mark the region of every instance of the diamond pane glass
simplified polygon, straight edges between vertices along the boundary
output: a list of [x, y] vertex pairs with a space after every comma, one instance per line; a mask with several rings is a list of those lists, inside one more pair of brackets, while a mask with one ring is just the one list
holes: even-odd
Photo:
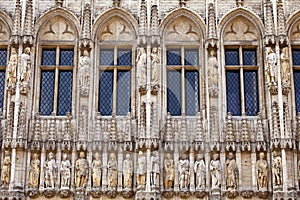
[[185, 105], [186, 111], [186, 115], [191, 116], [196, 116], [197, 112], [199, 112], [199, 81], [198, 77], [199, 77], [198, 71], [186, 71], [185, 78], [185, 101], [186, 107]]
[[181, 58], [180, 49], [175, 49], [177, 50], [168, 50], [167, 53], [167, 65], [181, 65]]
[[112, 49], [101, 49], [100, 54], [100, 65], [107, 66], [113, 66], [114, 64], [114, 50]]
[[170, 70], [168, 70], [167, 75], [168, 76], [167, 79], [167, 111], [173, 116], [177, 116], [181, 115], [181, 75], [180, 71]]
[[109, 70], [105, 71], [100, 71], [99, 88], [99, 92], [98, 111], [99, 111], [101, 115], [106, 116], [112, 115], [112, 108], [113, 90], [113, 74], [114, 76], [113, 70]]
[[300, 65], [300, 49], [293, 49], [292, 53], [293, 59], [292, 57], [293, 61], [293, 65]]
[[118, 62], [117, 62], [119, 66], [131, 66], [132, 64], [132, 54], [131, 50], [119, 50], [118, 53]]
[[131, 86], [131, 75], [130, 71], [126, 70], [128, 71], [118, 71], [117, 76], [117, 115], [123, 116], [127, 115], [128, 112], [130, 112], [130, 108], [131, 98], [130, 100], [131, 94]]
[[259, 109], [259, 105], [258, 80], [257, 71], [245, 71], [244, 74], [244, 87], [245, 105], [245, 111], [247, 116], [257, 116]]
[[55, 72], [56, 71], [52, 70], [50, 71], [42, 71], [41, 74], [41, 79], [40, 98], [40, 105], [39, 107], [40, 111], [40, 115], [51, 115], [52, 111], [53, 113], [54, 94], [55, 73]]
[[240, 116], [241, 114], [241, 106], [240, 87], [240, 78], [239, 71], [228, 71], [230, 70], [226, 71], [226, 86], [227, 104], [227, 112], [231, 112], [233, 116]]
[[196, 66], [198, 65], [199, 61], [198, 50], [196, 49], [188, 49], [190, 50], [185, 50], [185, 65]]
[[61, 116], [65, 116], [67, 112], [71, 112], [72, 96], [72, 87], [73, 71], [69, 70], [67, 71], [59, 71], [59, 81], [58, 96], [57, 115]]
[[60, 56], [59, 65], [66, 66], [73, 66], [74, 54], [74, 53], [73, 49], [67, 49], [69, 50], [63, 49], [61, 49], [60, 52]]
[[4, 98], [5, 82], [5, 72], [4, 70], [0, 70], [0, 111], [1, 111], [3, 110]]
[[257, 64], [257, 60], [256, 51], [255, 49], [253, 50], [243, 50], [243, 65], [256, 66]]
[[300, 112], [300, 70], [294, 70], [294, 81], [295, 97], [296, 111], [297, 113]]
[[239, 65], [239, 53], [238, 49], [226, 49], [225, 52], [225, 64], [228, 65]]
[[56, 49], [43, 49], [42, 52], [42, 65], [47, 66], [55, 66], [56, 64]]
[[7, 58], [7, 50], [5, 49], [0, 49], [0, 66], [6, 66]]

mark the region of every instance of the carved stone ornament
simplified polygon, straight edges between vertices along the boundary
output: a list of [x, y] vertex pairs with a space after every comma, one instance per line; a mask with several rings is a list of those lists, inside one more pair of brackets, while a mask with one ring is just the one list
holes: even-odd
[[89, 192], [93, 198], [100, 198], [102, 194], [102, 192], [100, 188], [94, 188]]
[[34, 189], [30, 189], [26, 191], [26, 196], [30, 196], [29, 197], [34, 199], [37, 198], [40, 194], [38, 190]]
[[269, 192], [267, 191], [259, 191], [255, 194], [260, 198], [264, 199], [268, 199], [269, 195]]
[[60, 189], [59, 196], [62, 198], [66, 198], [70, 197], [73, 193], [68, 189], [62, 189], [61, 191]]
[[116, 197], [118, 193], [116, 190], [108, 190], [105, 194], [107, 197], [111, 199], [116, 198]]
[[250, 199], [254, 196], [254, 192], [251, 190], [245, 190], [241, 192], [241, 195], [244, 197], [242, 198]]
[[171, 189], [167, 189], [162, 192], [163, 197], [167, 198], [165, 199], [169, 199], [173, 198], [174, 194], [174, 191]]
[[45, 189], [43, 193], [43, 197], [44, 196], [47, 198], [53, 198], [56, 194], [56, 190], [54, 189]]
[[124, 198], [128, 199], [133, 197], [134, 193], [135, 192], [131, 190], [133, 189], [124, 189], [121, 193]]
[[229, 198], [234, 198], [238, 196], [238, 191], [234, 190], [231, 190], [226, 192], [226, 196]]
[[194, 195], [198, 198], [204, 198], [207, 194], [208, 193], [204, 190], [199, 190], [195, 191]]

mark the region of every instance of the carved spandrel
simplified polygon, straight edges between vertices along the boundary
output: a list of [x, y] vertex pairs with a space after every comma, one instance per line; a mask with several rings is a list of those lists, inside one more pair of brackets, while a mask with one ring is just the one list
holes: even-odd
[[9, 38], [9, 34], [8, 34], [9, 32], [7, 27], [0, 19], [0, 41], [7, 41]]
[[300, 40], [300, 22], [299, 22], [292, 28], [291, 35], [291, 40], [294, 40], [292, 41], [296, 40]]
[[99, 33], [98, 38], [98, 40], [103, 41], [109, 40], [110, 41], [132, 41], [133, 39], [133, 33], [129, 26], [125, 21], [118, 17], [113, 17], [112, 19], [102, 26], [102, 28]]
[[171, 23], [167, 29], [166, 34], [166, 40], [169, 41], [198, 41], [200, 40], [199, 31], [194, 23], [185, 17], [181, 17], [177, 19], [172, 23]]
[[49, 21], [46, 26], [42, 32], [41, 39], [44, 40], [52, 40], [57, 41], [55, 40], [74, 41], [75, 39], [75, 31], [71, 24], [59, 17], [55, 17]]
[[234, 20], [225, 28], [224, 40], [238, 40], [249, 41], [258, 40], [258, 34], [254, 25], [247, 20], [243, 18], [238, 18]]

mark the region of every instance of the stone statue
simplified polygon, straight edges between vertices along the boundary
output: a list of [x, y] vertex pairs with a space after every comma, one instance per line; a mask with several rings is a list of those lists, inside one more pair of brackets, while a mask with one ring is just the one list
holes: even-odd
[[211, 182], [211, 186], [213, 190], [215, 188], [220, 188], [221, 182], [221, 164], [219, 160], [219, 154], [215, 153], [214, 155], [213, 153], [213, 158], [210, 163]]
[[226, 179], [227, 189], [236, 190], [238, 185], [239, 173], [238, 167], [237, 166], [236, 161], [232, 152], [229, 152], [228, 157], [226, 161]]
[[18, 55], [15, 48], [12, 48], [11, 53], [10, 59], [8, 65], [8, 83], [16, 83], [17, 71], [18, 59]]
[[186, 155], [184, 153], [181, 157], [181, 160], [180, 158], [178, 167], [179, 175], [179, 185], [180, 189], [188, 189], [189, 184], [190, 170], [189, 172], [190, 165], [189, 161]]
[[281, 73], [282, 83], [285, 84], [289, 84], [290, 78], [290, 63], [288, 53], [288, 48], [286, 47], [282, 49], [282, 52], [280, 56], [281, 68]]
[[196, 174], [196, 189], [206, 188], [205, 187], [205, 175], [206, 169], [204, 159], [204, 155], [202, 154], [198, 154], [197, 159], [194, 164], [194, 170]]
[[266, 190], [268, 187], [268, 166], [267, 162], [264, 158], [264, 152], [260, 152], [259, 155], [259, 159], [256, 164], [256, 174], [257, 180], [258, 190]]
[[165, 188], [168, 189], [169, 189], [173, 187], [174, 177], [174, 162], [171, 158], [171, 154], [168, 153], [166, 156], [166, 159], [164, 160], [165, 174], [165, 180], [164, 178]]
[[114, 153], [111, 153], [110, 156], [108, 163], [108, 185], [109, 189], [116, 189], [117, 183], [117, 174], [118, 176], [117, 162], [116, 157]]
[[98, 152], [96, 152], [95, 155], [94, 159], [92, 163], [92, 177], [93, 187], [100, 187], [101, 185], [102, 169], [102, 163], [100, 159], [100, 156]]
[[139, 186], [143, 186], [145, 185], [146, 177], [146, 159], [143, 152], [141, 151], [139, 151], [139, 154], [137, 166], [137, 185]]
[[28, 186], [29, 184], [30, 188], [38, 188], [39, 181], [40, 167], [40, 161], [38, 157], [38, 155], [39, 154], [35, 153], [33, 155], [33, 160], [31, 161], [29, 175], [29, 181]]
[[160, 55], [158, 50], [157, 47], [153, 47], [152, 49], [151, 58], [151, 81], [156, 82], [158, 82], [160, 66]]
[[273, 153], [273, 162], [272, 166], [273, 178], [273, 182], [274, 186], [278, 186], [282, 185], [282, 161], [280, 156], [275, 150]]
[[10, 176], [11, 164], [11, 160], [9, 151], [5, 151], [5, 156], [3, 162], [2, 170], [2, 174], [1, 178], [2, 186], [8, 186], [10, 181]]
[[68, 156], [65, 152], [63, 155], [63, 158], [61, 162], [61, 187], [64, 188], [69, 188], [70, 184], [71, 170], [70, 172], [71, 167], [71, 163], [68, 159]]
[[88, 175], [88, 171], [89, 165], [88, 167], [88, 162], [85, 158], [85, 154], [82, 150], [79, 154], [79, 160], [78, 158], [75, 164], [75, 168], [76, 174], [75, 183], [76, 187], [86, 187], [87, 185]]
[[56, 175], [57, 167], [56, 162], [53, 156], [53, 154], [51, 151], [48, 155], [48, 159], [46, 160], [44, 164], [45, 176], [45, 186], [48, 188], [54, 188], [55, 186]]
[[151, 157], [151, 172], [150, 181], [152, 186], [159, 186], [159, 177], [160, 173], [159, 164], [159, 156], [157, 151], [155, 151]]
[[123, 162], [123, 187], [128, 189], [132, 188], [132, 181], [133, 169], [133, 165], [131, 157], [129, 154], [126, 154], [126, 158]]
[[25, 82], [30, 80], [31, 67], [30, 50], [31, 52], [30, 47], [26, 47], [24, 51], [24, 53], [22, 53], [21, 58], [21, 79], [20, 77], [21, 82]]
[[136, 60], [137, 74], [137, 80], [139, 84], [141, 84], [145, 82], [146, 80], [146, 67], [147, 55], [144, 48], [142, 47], [140, 47], [138, 53]]
[[276, 55], [272, 49], [271, 47], [266, 47], [266, 58], [265, 67], [266, 83], [270, 84], [274, 84], [276, 80], [276, 64], [277, 62]]
[[216, 57], [216, 53], [214, 49], [213, 49], [211, 50], [210, 51], [210, 57], [208, 59], [208, 78], [209, 88], [217, 88], [218, 86], [218, 81], [219, 75], [218, 71], [219, 69], [219, 65], [218, 61]]
[[80, 61], [79, 62], [80, 66], [79, 71], [79, 85], [83, 87], [87, 87], [89, 86], [89, 82], [90, 70], [91, 60], [89, 56], [89, 52], [86, 50], [83, 51], [83, 56], [80, 57]]

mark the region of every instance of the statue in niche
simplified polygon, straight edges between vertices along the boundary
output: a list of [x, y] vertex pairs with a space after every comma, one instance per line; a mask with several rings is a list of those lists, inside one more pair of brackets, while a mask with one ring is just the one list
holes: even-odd
[[61, 187], [64, 188], [69, 188], [71, 175], [71, 163], [68, 159], [68, 156], [65, 152], [63, 155], [63, 158], [61, 162]]
[[227, 189], [235, 190], [237, 189], [239, 176], [239, 171], [237, 166], [236, 161], [232, 152], [229, 152], [228, 157], [226, 161], [226, 179]]
[[141, 84], [145, 82], [146, 80], [146, 69], [147, 55], [144, 48], [142, 47], [140, 47], [138, 53], [136, 60], [137, 74], [137, 80], [139, 84]]
[[215, 49], [211, 49], [209, 53], [210, 55], [208, 59], [208, 78], [209, 88], [218, 88], [218, 84], [219, 72], [218, 73], [219, 68], [219, 64], [216, 56], [216, 52]]
[[221, 164], [219, 158], [219, 154], [215, 153], [214, 155], [213, 153], [213, 158], [210, 163], [211, 182], [211, 186], [213, 189], [216, 188], [220, 188], [221, 182]]
[[155, 151], [151, 157], [151, 172], [150, 181], [152, 186], [159, 186], [159, 177], [160, 173], [159, 164], [159, 156], [157, 151]]
[[108, 185], [109, 189], [116, 189], [117, 183], [117, 173], [118, 175], [117, 162], [116, 157], [114, 153], [111, 153], [110, 156], [108, 163]]
[[88, 162], [85, 158], [85, 154], [82, 150], [79, 154], [79, 159], [76, 161], [75, 166], [76, 175], [75, 182], [76, 187], [86, 187], [87, 185], [88, 175], [88, 171], [89, 165], [88, 167]]
[[80, 63], [79, 74], [79, 86], [82, 87], [88, 87], [89, 85], [89, 80], [90, 70], [91, 60], [89, 54], [89, 53], [86, 49], [85, 51], [84, 49], [83, 54], [80, 58], [79, 65]]
[[56, 162], [55, 160], [52, 152], [51, 151], [48, 155], [48, 159], [46, 160], [44, 164], [45, 174], [45, 186], [48, 188], [54, 188], [55, 186], [55, 182], [57, 175], [56, 177], [57, 167]]
[[286, 47], [282, 49], [282, 53], [280, 55], [281, 69], [281, 73], [282, 83], [285, 84], [289, 84], [290, 78], [290, 63], [288, 53], [288, 48]]
[[38, 155], [39, 154], [35, 153], [33, 154], [33, 158], [30, 165], [29, 177], [29, 181], [28, 184], [30, 187], [31, 188], [38, 188], [39, 181], [40, 167], [40, 161], [38, 157]]
[[132, 181], [133, 169], [133, 165], [131, 157], [129, 154], [126, 154], [126, 157], [124, 161], [123, 162], [123, 185], [126, 190], [126, 188], [128, 189], [132, 188]]
[[2, 186], [8, 186], [10, 181], [10, 176], [11, 164], [11, 160], [9, 151], [5, 151], [5, 156], [3, 162], [2, 170], [2, 174], [1, 178]]
[[20, 78], [21, 82], [26, 82], [30, 80], [31, 66], [30, 51], [31, 53], [30, 47], [26, 47], [24, 51], [24, 53], [22, 53], [21, 58], [21, 76]]
[[260, 152], [259, 155], [259, 159], [256, 164], [256, 174], [257, 180], [258, 190], [266, 190], [268, 186], [268, 166], [267, 161], [263, 158], [265, 157], [264, 152]]
[[165, 174], [165, 179], [164, 184], [165, 182], [165, 188], [168, 189], [169, 189], [173, 187], [174, 177], [174, 162], [172, 158], [171, 159], [171, 155], [169, 152], [166, 156], [166, 159], [164, 160]]
[[271, 84], [275, 84], [276, 80], [276, 64], [277, 62], [276, 55], [272, 49], [271, 47], [266, 47], [266, 58], [265, 67], [266, 83]]
[[282, 161], [280, 156], [275, 150], [273, 153], [273, 162], [272, 166], [273, 178], [273, 182], [274, 186], [281, 186], [282, 184]]
[[198, 154], [197, 159], [194, 164], [194, 170], [196, 174], [196, 189], [205, 188], [205, 175], [206, 169], [205, 165], [204, 156], [203, 154]]
[[179, 175], [179, 185], [180, 189], [188, 189], [189, 184], [190, 170], [189, 172], [190, 165], [189, 161], [186, 155], [184, 153], [181, 157], [181, 160], [180, 158], [178, 167]]
[[151, 81], [156, 82], [158, 82], [160, 66], [160, 58], [159, 49], [158, 51], [157, 47], [153, 47], [152, 49], [151, 58]]
[[16, 83], [17, 71], [18, 59], [18, 55], [15, 48], [12, 48], [11, 53], [10, 59], [8, 65], [8, 83]]
[[98, 152], [96, 152], [95, 155], [94, 159], [92, 163], [92, 177], [93, 187], [100, 187], [101, 185], [102, 168], [102, 163], [100, 159], [100, 156]]
[[146, 159], [143, 152], [141, 151], [139, 151], [137, 167], [137, 184], [139, 188], [139, 186], [143, 186], [145, 185], [146, 177]]

